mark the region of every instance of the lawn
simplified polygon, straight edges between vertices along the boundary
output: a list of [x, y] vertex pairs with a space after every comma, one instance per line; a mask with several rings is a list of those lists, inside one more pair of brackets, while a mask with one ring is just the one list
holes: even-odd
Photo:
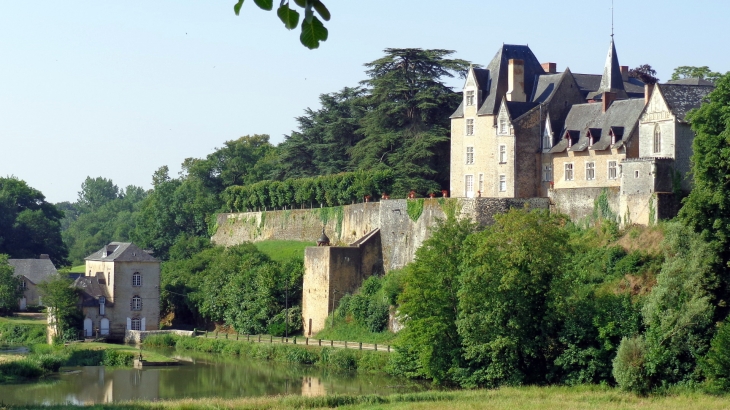
[[351, 341], [367, 343], [389, 344], [397, 337], [394, 333], [387, 331], [375, 333], [370, 331], [364, 326], [351, 322], [349, 323], [340, 318], [336, 319], [334, 327], [329, 327], [332, 316], [330, 315], [326, 324], [326, 328], [317, 333], [313, 338], [320, 339], [343, 341]]
[[[605, 410], [626, 409], [657, 410], [661, 409], [674, 410], [693, 408], [710, 409], [727, 409], [730, 405], [730, 399], [726, 396], [713, 396], [700, 393], [686, 393], [648, 397], [640, 397], [607, 387], [589, 386], [569, 387], [560, 386], [556, 387], [519, 387], [490, 390], [450, 391], [432, 391], [384, 396], [351, 396], [339, 395], [316, 397], [291, 396], [229, 399], [208, 398], [198, 399], [183, 399], [155, 402], [143, 401], [98, 405], [85, 408], [108, 409], [288, 409], [313, 408], [374, 409], [393, 410], [408, 409], [435, 410], [445, 409], [464, 410], [479, 409], [502, 410], [565, 410], [582, 409]], [[48, 409], [69, 409], [77, 407], [68, 405], [44, 407]], [[21, 406], [12, 408], [25, 408]]]
[[263, 241], [254, 243], [257, 249], [276, 261], [282, 262], [292, 259], [303, 259], [304, 253], [304, 249], [309, 246], [315, 246], [314, 242], [293, 241], [277, 240], [273, 240], [269, 241]]
[[69, 268], [68, 273], [85, 273], [85, 264], [81, 264], [83, 265], [72, 266], [74, 267]]
[[8, 317], [0, 317], [0, 322], [4, 322], [12, 324], [21, 325], [46, 325], [47, 322], [45, 318], [38, 318], [19, 316], [10, 316]]

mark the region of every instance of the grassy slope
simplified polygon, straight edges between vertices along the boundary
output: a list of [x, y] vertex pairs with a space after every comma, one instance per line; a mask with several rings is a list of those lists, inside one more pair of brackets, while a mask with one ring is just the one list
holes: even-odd
[[[639, 397], [612, 389], [592, 386], [580, 387], [526, 387], [468, 391], [446, 392], [434, 391], [386, 396], [342, 396], [304, 397], [294, 396], [232, 399], [185, 399], [156, 402], [135, 402], [92, 406], [85, 408], [108, 409], [278, 409], [313, 408], [378, 409], [390, 410], [401, 409], [453, 409], [457, 410], [476, 409], [522, 410], [527, 409], [565, 410], [578, 409], [640, 409], [645, 410], [662, 409], [675, 410], [692, 408], [713, 409], [727, 409], [730, 405], [730, 399], [726, 396], [711, 396], [698, 393], [687, 393], [676, 395], [649, 397]], [[45, 409], [69, 409], [78, 407], [66, 406], [46, 406]], [[30, 408], [28, 407], [8, 407], [12, 408]]]
[[36, 319], [18, 316], [13, 316], [9, 317], [0, 317], [0, 322], [4, 322], [13, 324], [22, 325], [41, 325], [45, 326], [47, 322], [46, 323], [46, 319]]
[[68, 272], [71, 273], [84, 273], [85, 271], [85, 264], [81, 264], [83, 265], [72, 266], [74, 267], [69, 268]]
[[256, 242], [255, 245], [259, 251], [263, 252], [275, 261], [285, 261], [294, 258], [303, 259], [304, 249], [309, 246], [315, 246], [314, 242], [287, 241], [281, 240], [272, 240], [268, 241]]
[[368, 343], [389, 344], [394, 340], [396, 335], [388, 331], [377, 333], [370, 332], [366, 327], [353, 323], [347, 323], [343, 318], [336, 318], [334, 327], [330, 327], [330, 323], [332, 316], [330, 315], [327, 321], [326, 328], [317, 333], [313, 338], [320, 339], [343, 341], [354, 341]]

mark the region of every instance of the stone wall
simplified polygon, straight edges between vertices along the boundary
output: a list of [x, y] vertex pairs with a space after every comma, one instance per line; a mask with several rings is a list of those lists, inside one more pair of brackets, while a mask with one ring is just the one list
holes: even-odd
[[549, 191], [549, 197], [551, 201], [551, 211], [558, 212], [568, 215], [572, 221], [577, 222], [586, 221], [593, 217], [595, 209], [597, 211], [597, 200], [605, 191], [605, 198], [611, 213], [618, 217], [621, 216], [620, 207], [620, 187], [610, 187], [600, 188], [580, 188], [554, 189]]

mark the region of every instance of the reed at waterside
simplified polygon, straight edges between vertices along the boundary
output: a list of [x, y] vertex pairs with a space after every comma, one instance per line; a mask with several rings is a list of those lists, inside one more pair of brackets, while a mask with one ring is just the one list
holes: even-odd
[[177, 336], [173, 335], [152, 335], [144, 340], [144, 345], [154, 347], [173, 347], [178, 349], [247, 357], [258, 359], [319, 366], [342, 370], [353, 370], [369, 372], [383, 372], [389, 362], [390, 355], [386, 352], [351, 350], [325, 347], [277, 344], [253, 343], [242, 341]]

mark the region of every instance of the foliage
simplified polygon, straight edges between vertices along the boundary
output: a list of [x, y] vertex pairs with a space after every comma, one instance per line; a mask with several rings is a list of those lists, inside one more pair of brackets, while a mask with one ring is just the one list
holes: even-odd
[[568, 236], [563, 228], [566, 218], [542, 210], [526, 211], [511, 210], [506, 214], [495, 216], [495, 224], [482, 232], [476, 233], [467, 240], [464, 248], [474, 250], [465, 254], [459, 292], [459, 309], [458, 330], [462, 340], [466, 365], [461, 374], [461, 383], [465, 385], [497, 386], [503, 384], [543, 383], [553, 358], [551, 353], [554, 342], [550, 336], [555, 325], [550, 313], [548, 296], [551, 282], [563, 263]]
[[654, 84], [660, 81], [656, 76], [656, 71], [648, 64], [644, 64], [629, 70], [629, 76], [639, 79], [646, 84]]
[[449, 142], [449, 117], [460, 104], [460, 96], [444, 83], [443, 79], [453, 77], [456, 73], [463, 78], [469, 66], [468, 61], [449, 58], [453, 51], [440, 49], [426, 50], [414, 48], [401, 49], [387, 48], [384, 57], [366, 64], [368, 79], [362, 82], [368, 87], [369, 94], [364, 100], [369, 108], [361, 121], [362, 128], [358, 131], [363, 137], [352, 150], [352, 160], [360, 170], [392, 170], [396, 176], [393, 194], [403, 196], [412, 189], [421, 192], [439, 191], [442, 186], [448, 186]]
[[416, 251], [415, 260], [404, 268], [401, 281], [404, 290], [399, 297], [399, 318], [406, 326], [399, 334], [394, 369], [399, 374], [414, 377], [426, 377], [438, 383], [448, 383], [452, 381], [451, 368], [462, 366], [462, 337], [457, 331], [456, 323], [460, 309], [457, 294], [460, 284], [460, 272], [459, 267], [466, 238], [475, 231], [475, 225], [467, 219], [449, 218], [445, 221], [438, 221], [429, 239], [425, 240], [421, 248]]
[[37, 258], [41, 254], [48, 254], [56, 266], [66, 266], [68, 251], [61, 238], [60, 221], [64, 214], [52, 204], [47, 202], [41, 192], [29, 186], [23, 181], [13, 177], [0, 178], [0, 254], [7, 254], [12, 258]]
[[714, 83], [718, 80], [724, 75], [716, 71], [715, 73], [711, 71], [708, 66], [703, 66], [699, 67], [693, 66], [682, 66], [675, 68], [671, 76], [671, 80], [677, 80], [685, 78], [695, 78], [704, 79]]
[[276, 240], [270, 240], [266, 241], [260, 241], [255, 243], [256, 248], [274, 261], [283, 262], [292, 259], [302, 259], [303, 257], [305, 248], [313, 245], [313, 242], [294, 241]]
[[613, 364], [613, 375], [620, 388], [627, 391], [643, 394], [649, 391], [649, 384], [645, 369], [645, 360], [646, 350], [643, 338], [639, 337], [627, 338], [622, 339], [621, 343], [618, 349], [616, 357]]
[[712, 390], [725, 392], [730, 390], [730, 327], [727, 318], [718, 328], [716, 333], [712, 339], [709, 350], [700, 363], [704, 374], [707, 378]]
[[[319, 47], [321, 41], [326, 41], [328, 36], [328, 30], [314, 13], [316, 11], [319, 16], [325, 21], [329, 21], [330, 17], [330, 13], [322, 1], [318, 0], [293, 0], [293, 3], [300, 8], [304, 9], [304, 19], [302, 20], [301, 29], [300, 42], [309, 49], [315, 49]], [[277, 15], [287, 29], [291, 30], [297, 27], [300, 15], [296, 8], [292, 7], [290, 0], [282, 0], [280, 5], [277, 10]], [[264, 10], [271, 11], [273, 8], [273, 0], [254, 0], [255, 4]], [[234, 9], [235, 14], [238, 15], [245, 0], [237, 0]]]
[[72, 340], [76, 338], [77, 334], [77, 330], [81, 328], [82, 315], [79, 309], [77, 309], [78, 295], [76, 289], [71, 287], [71, 280], [57, 273], [47, 281], [38, 284], [38, 288], [43, 298], [44, 303], [48, 308], [48, 314], [52, 316], [56, 329], [56, 340]]
[[[385, 280], [377, 275], [373, 275], [366, 279], [361, 286], [358, 292], [352, 295], [346, 295], [341, 298], [338, 306], [334, 314], [336, 317], [341, 318], [346, 322], [351, 322], [367, 330], [373, 334], [386, 332], [389, 319], [389, 308], [388, 299], [383, 290], [383, 284]], [[325, 336], [317, 335], [321, 338]]]
[[16, 321], [8, 320], [0, 320], [0, 344], [17, 345], [28, 345], [46, 342], [46, 327], [44, 323], [38, 324], [16, 323]]
[[425, 200], [421, 198], [422, 199], [412, 199], [407, 201], [407, 212], [410, 218], [413, 222], [417, 222], [421, 215], [423, 211], [424, 205]]
[[245, 212], [251, 210], [262, 210], [289, 207], [309, 207], [313, 204], [321, 204], [327, 207], [348, 204], [355, 201], [361, 201], [366, 194], [376, 198], [383, 192], [390, 192], [393, 183], [394, 175], [391, 171], [384, 171], [368, 172], [362, 171], [309, 178], [289, 179], [282, 181], [262, 181], [250, 185], [230, 187], [224, 191], [222, 196], [227, 208], [231, 211]]
[[0, 315], [6, 315], [18, 309], [18, 300], [22, 297], [23, 293], [21, 289], [21, 282], [19, 278], [13, 275], [13, 267], [8, 264], [8, 256], [6, 255], [0, 254]]

